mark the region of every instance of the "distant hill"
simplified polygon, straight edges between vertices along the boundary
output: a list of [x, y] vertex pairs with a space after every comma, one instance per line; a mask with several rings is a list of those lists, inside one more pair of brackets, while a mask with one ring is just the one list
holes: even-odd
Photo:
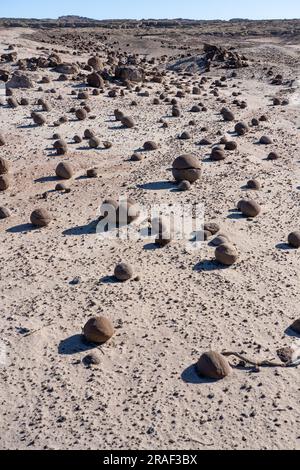
[[38, 29], [73, 28], [103, 28], [110, 29], [151, 28], [155, 29], [162, 28], [199, 28], [202, 34], [237, 36], [240, 34], [255, 35], [268, 32], [272, 35], [279, 35], [300, 34], [300, 19], [288, 20], [252, 20], [240, 18], [233, 18], [228, 21], [216, 19], [214, 20], [198, 20], [178, 18], [172, 19], [143, 19], [139, 20], [131, 19], [114, 19], [100, 20], [74, 15], [65, 15], [56, 19], [0, 18], [0, 27], [20, 27]]

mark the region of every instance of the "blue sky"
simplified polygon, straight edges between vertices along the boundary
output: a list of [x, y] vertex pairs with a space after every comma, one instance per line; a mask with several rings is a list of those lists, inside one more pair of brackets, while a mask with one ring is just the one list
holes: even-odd
[[257, 19], [268, 18], [300, 18], [300, 0], [202, 0], [52, 0], [48, 1], [42, 0], [1, 0], [0, 11], [0, 17], [48, 18], [55, 18], [67, 14], [84, 16], [99, 19], [124, 18], [171, 18], [212, 19], [249, 18]]

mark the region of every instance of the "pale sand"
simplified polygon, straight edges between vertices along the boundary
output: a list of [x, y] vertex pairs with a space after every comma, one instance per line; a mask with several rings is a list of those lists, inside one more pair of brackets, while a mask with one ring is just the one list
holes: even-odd
[[[266, 368], [257, 373], [235, 369], [233, 375], [216, 383], [198, 379], [191, 367], [205, 350], [235, 350], [260, 359], [274, 357], [277, 348], [300, 341], [284, 332], [300, 314], [299, 266], [300, 251], [279, 248], [290, 232], [300, 228], [299, 212], [300, 184], [299, 149], [300, 107], [285, 90], [282, 95], [291, 99], [291, 106], [272, 108], [270, 99], [286, 87], [274, 87], [254, 69], [237, 72], [239, 77], [227, 84], [236, 83], [249, 107], [244, 110], [233, 108], [237, 118], [247, 122], [266, 113], [269, 120], [237, 140], [239, 149], [221, 163], [203, 162], [203, 178], [185, 193], [171, 191], [169, 186], [151, 185], [144, 189], [138, 185], [173, 181], [169, 169], [174, 157], [190, 151], [204, 159], [210, 148], [194, 145], [205, 136], [217, 142], [216, 131], [232, 132], [234, 124], [222, 122], [218, 113], [222, 106], [208, 91], [207, 97], [188, 94], [180, 103], [184, 113], [180, 119], [167, 118], [170, 127], [165, 131], [157, 121], [171, 111], [168, 105], [152, 106], [153, 94], [163, 86], [152, 83], [149, 99], [129, 92], [125, 98], [91, 97], [89, 102], [96, 120], [72, 121], [59, 127], [25, 127], [33, 121], [28, 118], [37, 98], [44, 95], [37, 90], [16, 90], [15, 95], [28, 97], [31, 105], [15, 109], [0, 107], [0, 128], [8, 143], [0, 149], [0, 154], [11, 162], [13, 176], [11, 188], [0, 195], [0, 205], [12, 209], [12, 218], [0, 221], [1, 253], [0, 291], [1, 308], [0, 331], [8, 353], [8, 366], [0, 368], [0, 442], [3, 449], [299, 449], [299, 370]], [[161, 250], [145, 250], [143, 241], [114, 243], [106, 249], [85, 227], [97, 217], [100, 203], [105, 197], [126, 194], [149, 207], [152, 203], [205, 202], [207, 220], [219, 221], [222, 232], [229, 233], [240, 254], [239, 264], [229, 269], [213, 269], [214, 250], [206, 242], [200, 251], [187, 252], [184, 242], [176, 242]], [[103, 348], [100, 367], [88, 369], [81, 362], [87, 352], [64, 354], [61, 342], [70, 350], [86, 321], [95, 314], [107, 315], [118, 328], [114, 340]], [[56, 165], [61, 160], [71, 161], [80, 177], [87, 169], [97, 165], [102, 177], [98, 179], [73, 179], [70, 195], [51, 191], [45, 200], [40, 195], [53, 188], [57, 182], [37, 179], [53, 176]], [[66, 157], [52, 156], [52, 133], [59, 132], [68, 142], [87, 128], [93, 129], [100, 138], [114, 143], [110, 150], [79, 150], [87, 144], [69, 144]], [[45, 69], [36, 74], [53, 76], [53, 84], [43, 85], [44, 89], [55, 87], [65, 98], [59, 102], [53, 94], [45, 95], [54, 108], [46, 116], [50, 124], [69, 110], [80, 102], [70, 95], [70, 82], [55, 82], [58, 75]], [[20, 29], [0, 31], [1, 52], [10, 43], [18, 43], [19, 57], [38, 55], [37, 44], [20, 38]], [[117, 283], [100, 281], [111, 275], [118, 260], [129, 261], [141, 277], [140, 282]], [[262, 204], [262, 214], [252, 222], [231, 215], [241, 197], [252, 197]], [[33, 230], [28, 224], [31, 211], [39, 206], [48, 209], [55, 219], [47, 229]], [[113, 118], [115, 107], [127, 111], [139, 125], [133, 130], [119, 129]], [[159, 150], [145, 153], [143, 161], [135, 163], [126, 161], [147, 139], [160, 143]], [[260, 192], [245, 191], [241, 188], [254, 176], [264, 184]], [[201, 100], [208, 108], [208, 113], [191, 114], [187, 111]], [[266, 147], [253, 144], [265, 133], [274, 139], [274, 145]], [[193, 139], [181, 142], [175, 137], [184, 130], [192, 131]], [[233, 88], [220, 89], [220, 96], [231, 102]], [[272, 162], [264, 160], [271, 150], [279, 151], [280, 159]], [[20, 328], [39, 331], [26, 338], [19, 332]], [[217, 78], [229, 72], [212, 69], [210, 76]], [[276, 62], [276, 48], [270, 40], [271, 61]], [[81, 283], [73, 287], [69, 282], [80, 275]], [[287, 53], [299, 58], [299, 50], [290, 48]], [[196, 119], [196, 127], [187, 126], [191, 119]], [[139, 102], [137, 107], [129, 106], [133, 98]], [[75, 60], [68, 53], [65, 60]], [[199, 132], [206, 125], [209, 132]]]

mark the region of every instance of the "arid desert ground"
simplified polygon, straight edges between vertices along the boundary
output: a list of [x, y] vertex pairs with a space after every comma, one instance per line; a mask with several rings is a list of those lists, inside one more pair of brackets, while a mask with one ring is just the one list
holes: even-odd
[[[299, 400], [299, 367], [254, 366], [233, 356], [227, 358], [233, 369], [223, 380], [211, 380], [198, 374], [195, 364], [205, 351], [234, 351], [255, 361], [272, 360], [279, 363], [278, 349], [299, 347], [299, 329], [289, 327], [300, 318], [300, 250], [288, 243], [289, 234], [300, 230], [300, 20], [292, 25], [258, 25], [246, 35], [244, 25], [235, 24], [231, 30], [217, 24], [203, 29], [197, 26], [129, 27], [62, 28], [0, 27], [0, 76], [2, 91], [0, 111], [0, 157], [10, 166], [1, 181], [0, 202], [0, 298], [1, 302], [0, 333], [1, 358], [0, 369], [0, 448], [11, 449], [300, 449]], [[186, 240], [174, 240], [162, 247], [144, 239], [103, 241], [94, 230], [103, 200], [126, 195], [142, 207], [205, 204], [205, 223], [218, 223], [219, 234], [206, 233], [207, 240], [196, 249], [190, 249]], [[198, 163], [200, 178], [184, 191], [179, 191], [171, 170], [175, 158], [190, 153]], [[100, 347], [85, 340], [81, 329], [94, 315], [109, 318], [115, 330], [113, 337]], [[227, 267], [215, 260], [214, 238], [222, 234], [238, 256], [233, 264]], [[134, 273], [128, 282], [117, 282], [113, 271], [119, 262], [129, 263]], [[31, 224], [31, 213], [44, 208], [52, 221], [41, 229]], [[260, 213], [254, 217], [246, 217], [237, 209], [240, 200], [255, 201]], [[58, 179], [55, 170], [60, 161], [70, 163], [71, 179]], [[224, 48], [222, 57], [207, 60], [204, 43]], [[115, 109], [134, 120], [130, 129], [115, 118]], [[85, 130], [93, 131], [94, 141], [84, 138]], [[76, 111], [85, 107], [84, 120], [78, 119]], [[144, 142], [156, 143], [150, 151], [143, 149]], [[270, 138], [268, 146], [260, 142], [263, 136]], [[257, 190], [246, 184], [256, 179]], [[59, 183], [66, 185], [64, 190], [56, 190]], [[124, 74], [115, 79], [118, 67]], [[52, 145], [61, 139], [58, 150]]]

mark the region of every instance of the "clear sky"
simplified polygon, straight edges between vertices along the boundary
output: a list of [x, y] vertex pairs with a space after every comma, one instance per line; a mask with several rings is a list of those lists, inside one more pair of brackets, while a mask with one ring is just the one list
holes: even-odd
[[47, 0], [0, 0], [0, 17], [47, 18], [56, 18], [63, 15], [78, 15], [97, 19], [138, 18], [178, 18], [201, 19], [219, 19], [242, 18], [257, 19], [278, 18], [300, 18], [300, 0]]

